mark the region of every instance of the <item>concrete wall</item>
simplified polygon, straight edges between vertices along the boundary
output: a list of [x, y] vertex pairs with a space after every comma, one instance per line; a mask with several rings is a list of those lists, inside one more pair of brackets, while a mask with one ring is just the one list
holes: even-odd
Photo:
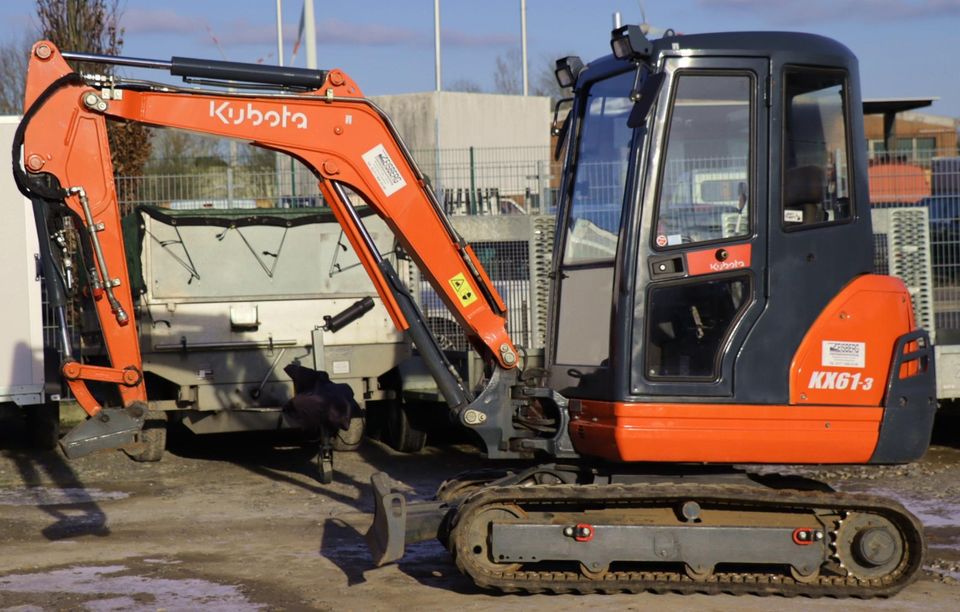
[[444, 190], [447, 197], [462, 201], [468, 191], [475, 195], [482, 190], [486, 199], [493, 192], [508, 200], [497, 205], [511, 208], [524, 207], [528, 194], [540, 194], [550, 185], [550, 140], [551, 103], [548, 97], [446, 92], [423, 93], [383, 96], [372, 98], [390, 116], [423, 172], [428, 176], [438, 190]]
[[394, 121], [401, 135], [411, 149], [450, 149], [474, 147], [548, 147], [550, 143], [549, 125], [551, 117], [550, 99], [546, 97], [450, 92], [427, 92], [373, 97], [374, 101], [383, 108]]

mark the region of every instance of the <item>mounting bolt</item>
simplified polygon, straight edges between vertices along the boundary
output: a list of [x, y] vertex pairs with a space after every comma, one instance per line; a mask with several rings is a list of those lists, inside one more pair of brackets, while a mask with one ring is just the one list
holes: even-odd
[[330, 175], [334, 175], [339, 174], [339, 168], [337, 164], [332, 160], [325, 160], [322, 164], [321, 168], [324, 174]]
[[685, 520], [689, 522], [699, 519], [701, 512], [701, 506], [696, 502], [691, 500], [683, 503], [681, 509], [681, 513]]
[[344, 76], [340, 71], [334, 70], [329, 73], [328, 78], [331, 85], [338, 86], [342, 85], [345, 81]]
[[26, 165], [28, 169], [35, 172], [41, 170], [45, 162], [43, 158], [37, 154], [33, 154], [28, 157]]
[[35, 55], [40, 59], [44, 60], [48, 59], [52, 55], [52, 51], [48, 44], [40, 44], [35, 50]]
[[82, 100], [84, 105], [91, 110], [102, 111], [106, 110], [107, 106], [100, 96], [93, 92], [89, 92], [83, 95]]
[[506, 343], [502, 343], [499, 348], [503, 360], [505, 364], [512, 365], [516, 360], [516, 355], [511, 349], [510, 345]]
[[343, 128], [340, 126], [335, 126], [333, 132], [337, 135], [341, 135], [343, 132]]

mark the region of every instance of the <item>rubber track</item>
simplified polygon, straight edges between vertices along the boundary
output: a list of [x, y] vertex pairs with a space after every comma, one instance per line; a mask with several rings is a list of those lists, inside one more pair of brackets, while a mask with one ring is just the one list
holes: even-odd
[[[779, 595], [790, 596], [867, 598], [893, 595], [918, 578], [925, 553], [922, 524], [899, 503], [879, 497], [792, 489], [780, 490], [754, 486], [686, 484], [647, 484], [607, 485], [557, 485], [488, 487], [470, 496], [462, 503], [453, 519], [450, 547], [458, 568], [479, 586], [507, 592], [602, 593], [631, 592]], [[635, 505], [639, 507], [671, 505], [692, 499], [704, 505], [734, 505], [743, 510], [752, 507], [759, 511], [793, 511], [862, 512], [879, 514], [888, 518], [900, 529], [904, 543], [904, 558], [897, 568], [884, 577], [871, 579], [821, 574], [814, 582], [797, 582], [788, 575], [764, 573], [715, 573], [705, 581], [695, 581], [682, 572], [647, 571], [610, 571], [600, 580], [591, 579], [577, 572], [519, 570], [507, 573], [493, 572], [473, 561], [473, 542], [462, 541], [461, 535], [480, 510], [489, 504], [544, 505], [556, 504], [561, 512], [564, 505], [602, 507]]]

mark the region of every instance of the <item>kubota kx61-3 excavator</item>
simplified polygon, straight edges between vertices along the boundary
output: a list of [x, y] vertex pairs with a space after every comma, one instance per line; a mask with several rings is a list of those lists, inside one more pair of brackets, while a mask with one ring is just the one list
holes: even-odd
[[[322, 191], [399, 328], [408, 331], [458, 422], [476, 433], [491, 458], [542, 457], [553, 461], [516, 471], [471, 473], [444, 483], [434, 502], [406, 503], [382, 474], [373, 478], [377, 510], [368, 538], [377, 563], [397, 559], [408, 541], [437, 536], [449, 547], [459, 568], [478, 584], [507, 591], [677, 591], [871, 596], [895, 593], [918, 574], [925, 548], [920, 524], [903, 506], [885, 499], [836, 493], [818, 482], [738, 471], [734, 464], [879, 464], [915, 461], [928, 446], [935, 406], [933, 356], [926, 332], [915, 327], [909, 295], [900, 280], [872, 274], [872, 239], [857, 62], [847, 48], [826, 38], [792, 33], [740, 33], [670, 36], [651, 42], [633, 25], [612, 32], [613, 54], [585, 65], [575, 56], [557, 62], [557, 79], [575, 94], [560, 139], [565, 148], [546, 371], [523, 373], [504, 323], [504, 305], [472, 251], [454, 231], [389, 120], [344, 73], [174, 58], [168, 62], [59, 52], [49, 41], [33, 46], [26, 92], [26, 111], [14, 150], [14, 173], [35, 206], [42, 243], [49, 244], [50, 224], [57, 214], [73, 214], [86, 231], [90, 281], [111, 363], [96, 368], [67, 358], [62, 372], [90, 419], [66, 442], [90, 449], [132, 437], [147, 401], [142, 380], [105, 126], [106, 120], [135, 121], [236, 138], [293, 156], [315, 170]], [[349, 188], [388, 222], [489, 365], [485, 387], [468, 389], [439, 350], [408, 291], [378, 252], [346, 194]], [[65, 59], [162, 69], [208, 86], [203, 90], [75, 73]], [[117, 383], [124, 406], [102, 408], [84, 386], [90, 380]], [[48, 280], [57, 277], [49, 246], [44, 254]]]

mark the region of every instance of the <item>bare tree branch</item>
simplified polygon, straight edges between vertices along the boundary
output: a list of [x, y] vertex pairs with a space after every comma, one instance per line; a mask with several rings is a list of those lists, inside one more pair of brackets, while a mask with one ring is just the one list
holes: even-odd
[[0, 46], [0, 114], [21, 114], [24, 95], [24, 88], [27, 68], [32, 41], [27, 35], [17, 40], [9, 41]]
[[[42, 37], [51, 41], [63, 50], [110, 55], [119, 55], [123, 46], [123, 28], [119, 25], [121, 14], [119, 0], [36, 0], [38, 21]], [[150, 153], [150, 130], [142, 124], [110, 122], [108, 128], [114, 171], [117, 176], [140, 176]], [[129, 192], [134, 182], [124, 181], [119, 183], [118, 197], [123, 204], [135, 200], [135, 194]], [[90, 65], [81, 64], [73, 66], [76, 70], [110, 74], [111, 67], [106, 65]], [[128, 205], [121, 212], [127, 212]]]
[[445, 88], [447, 91], [473, 93], [483, 93], [483, 87], [473, 79], [461, 78], [454, 81]]
[[522, 89], [521, 52], [517, 49], [511, 49], [505, 53], [499, 54], [496, 59], [496, 66], [493, 77], [495, 92], [503, 94], [517, 95], [522, 93]]

